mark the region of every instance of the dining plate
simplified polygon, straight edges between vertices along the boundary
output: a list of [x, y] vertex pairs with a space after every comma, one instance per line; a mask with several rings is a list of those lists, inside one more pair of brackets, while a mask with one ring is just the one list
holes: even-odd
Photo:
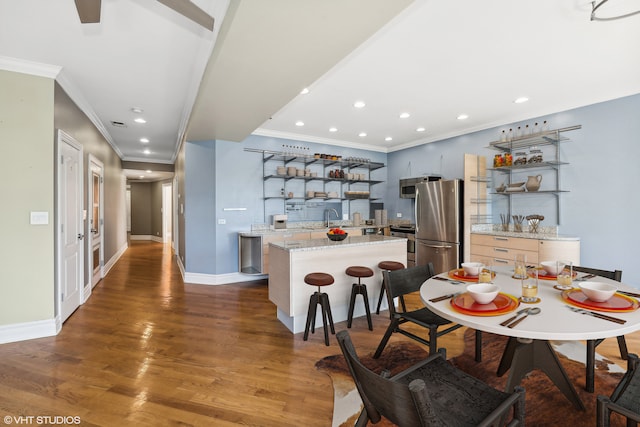
[[[457, 268], [459, 269], [454, 269], [448, 272], [449, 277], [455, 280], [459, 280], [469, 282], [477, 282], [478, 280], [478, 275], [473, 276], [466, 273], [463, 268]], [[492, 278], [495, 278], [495, 272], [492, 272]]]
[[604, 302], [598, 302], [590, 300], [580, 289], [573, 289], [562, 292], [563, 299], [570, 304], [582, 308], [610, 312], [628, 312], [635, 311], [640, 306], [637, 300], [631, 297], [617, 293], [613, 295], [610, 299]]
[[460, 313], [475, 316], [496, 316], [508, 313], [516, 309], [519, 305], [519, 301], [516, 297], [503, 293], [499, 293], [492, 303], [486, 304], [479, 304], [475, 302], [469, 293], [465, 292], [456, 296], [451, 299], [451, 305], [454, 310]]
[[[557, 276], [547, 272], [544, 269], [540, 268], [530, 268], [532, 269], [528, 269], [528, 276], [532, 278], [535, 278], [535, 272], [537, 269], [538, 273], [538, 278], [541, 280], [546, 280], [555, 281], [557, 280]], [[577, 273], [578, 272], [574, 271], [572, 275], [572, 278], [576, 279]]]

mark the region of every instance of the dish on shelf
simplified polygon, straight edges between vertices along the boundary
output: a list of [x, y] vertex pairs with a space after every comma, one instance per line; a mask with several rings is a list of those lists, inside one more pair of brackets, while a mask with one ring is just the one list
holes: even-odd
[[612, 296], [609, 300], [602, 302], [591, 301], [580, 289], [572, 289], [562, 292], [562, 298], [569, 304], [582, 308], [608, 312], [628, 312], [635, 311], [640, 306], [637, 300], [631, 297], [617, 293]]
[[510, 188], [514, 188], [521, 187], [525, 185], [525, 182], [515, 182], [517, 183], [512, 183], [508, 184], [509, 189]]
[[345, 191], [344, 194], [346, 198], [353, 198], [351, 199], [363, 198], [361, 199], [369, 198], [371, 192], [367, 191]]
[[[469, 282], [477, 282], [478, 280], [478, 276], [472, 276], [468, 274], [465, 273], [464, 269], [461, 268], [450, 270], [448, 274], [451, 279], [464, 281]], [[492, 278], [495, 278], [495, 272], [492, 272]]]
[[519, 305], [518, 299], [513, 296], [503, 293], [499, 293], [491, 303], [485, 304], [480, 304], [476, 303], [469, 293], [466, 292], [451, 298], [451, 305], [454, 310], [460, 313], [476, 316], [496, 316], [508, 313], [515, 310]]
[[508, 187], [506, 190], [506, 192], [524, 192], [525, 190], [525, 188], [523, 187]]

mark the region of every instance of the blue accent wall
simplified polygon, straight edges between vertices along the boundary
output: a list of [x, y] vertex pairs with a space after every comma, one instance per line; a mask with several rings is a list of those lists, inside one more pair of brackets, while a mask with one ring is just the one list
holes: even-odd
[[[195, 273], [220, 274], [237, 272], [237, 232], [250, 230], [252, 224], [271, 222], [263, 213], [263, 167], [261, 154], [243, 151], [247, 148], [281, 151], [283, 143], [308, 147], [310, 152], [335, 153], [343, 156], [366, 157], [388, 166], [374, 173], [374, 178], [386, 182], [373, 187], [372, 196], [381, 198], [390, 219], [401, 213], [404, 219], [413, 219], [412, 200], [398, 198], [398, 180], [404, 177], [435, 174], [450, 178], [461, 178], [463, 174], [463, 154], [468, 153], [486, 155], [488, 163], [496, 152], [488, 148], [489, 142], [497, 140], [503, 128], [548, 120], [551, 130], [580, 124], [583, 128], [565, 134], [572, 140], [561, 145], [561, 157], [570, 163], [561, 169], [561, 187], [570, 191], [561, 195], [561, 234], [580, 236], [582, 265], [598, 268], [623, 270], [623, 280], [640, 288], [640, 270], [635, 268], [638, 254], [637, 248], [640, 232], [636, 223], [640, 207], [637, 185], [640, 179], [640, 94], [628, 97], [497, 127], [389, 153], [364, 150], [252, 135], [241, 143], [218, 141], [202, 143], [187, 143], [186, 160], [186, 271]], [[523, 198], [517, 204], [522, 213], [536, 213], [548, 203], [535, 197]], [[224, 208], [246, 208], [246, 211], [225, 211]], [[496, 217], [502, 208], [498, 205], [494, 209]], [[352, 212], [362, 210], [352, 206]], [[222, 219], [227, 223], [217, 224]]]

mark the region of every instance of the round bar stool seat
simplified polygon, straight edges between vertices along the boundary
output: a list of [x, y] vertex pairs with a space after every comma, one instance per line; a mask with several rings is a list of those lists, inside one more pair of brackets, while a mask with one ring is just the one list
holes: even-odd
[[361, 283], [361, 278], [371, 277], [374, 275], [374, 271], [370, 268], [365, 266], [351, 266], [346, 269], [345, 273], [349, 276], [358, 278], [358, 283], [352, 284], [352, 289], [348, 313], [348, 320], [347, 327], [351, 329], [356, 295], [362, 295], [364, 301], [367, 319], [369, 330], [373, 330], [368, 297], [366, 286], [365, 284]]
[[305, 275], [304, 282], [312, 286], [317, 286], [317, 291], [311, 295], [309, 305], [305, 330], [303, 340], [307, 341], [310, 329], [311, 333], [315, 333], [315, 323], [317, 310], [317, 306], [320, 305], [321, 309], [324, 331], [325, 345], [329, 346], [329, 340], [327, 324], [328, 322], [332, 333], [335, 334], [334, 324], [328, 297], [326, 293], [321, 292], [321, 287], [330, 285], [334, 283], [334, 279], [332, 275], [320, 272], [316, 272]]
[[[378, 263], [378, 269], [388, 271], [393, 271], [400, 270], [405, 268], [404, 264], [394, 261], [382, 261]], [[381, 306], [385, 293], [386, 289], [384, 281], [384, 277], [381, 286], [379, 298], [376, 310], [376, 314], [379, 314]]]

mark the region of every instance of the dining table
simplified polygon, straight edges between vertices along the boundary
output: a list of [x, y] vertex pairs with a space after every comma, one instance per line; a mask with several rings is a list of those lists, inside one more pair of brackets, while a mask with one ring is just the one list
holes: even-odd
[[[420, 290], [421, 299], [430, 310], [451, 321], [479, 331], [502, 335], [509, 337], [496, 375], [501, 376], [509, 370], [506, 391], [512, 390], [531, 370], [538, 369], [544, 372], [564, 396], [579, 409], [584, 410], [583, 404], [552, 346], [550, 341], [594, 340], [620, 336], [640, 330], [640, 312], [637, 299], [619, 292], [640, 292], [631, 286], [602, 277], [574, 273], [572, 288], [567, 290], [560, 290], [554, 277], [535, 266], [530, 266], [525, 279], [514, 278], [514, 268], [507, 266], [492, 267], [492, 283], [499, 287], [499, 294], [490, 304], [477, 304], [466, 290], [468, 285], [477, 283], [477, 277], [466, 275], [462, 269], [455, 269], [432, 277], [425, 281]], [[587, 281], [613, 283], [619, 290], [607, 303], [596, 303], [587, 299], [580, 289], [579, 283]], [[537, 303], [526, 303], [521, 301], [522, 281], [538, 281]], [[540, 309], [538, 314], [525, 316], [513, 327], [503, 326], [505, 321], [513, 317], [521, 310], [536, 307]], [[616, 321], [603, 318], [612, 317]]]

